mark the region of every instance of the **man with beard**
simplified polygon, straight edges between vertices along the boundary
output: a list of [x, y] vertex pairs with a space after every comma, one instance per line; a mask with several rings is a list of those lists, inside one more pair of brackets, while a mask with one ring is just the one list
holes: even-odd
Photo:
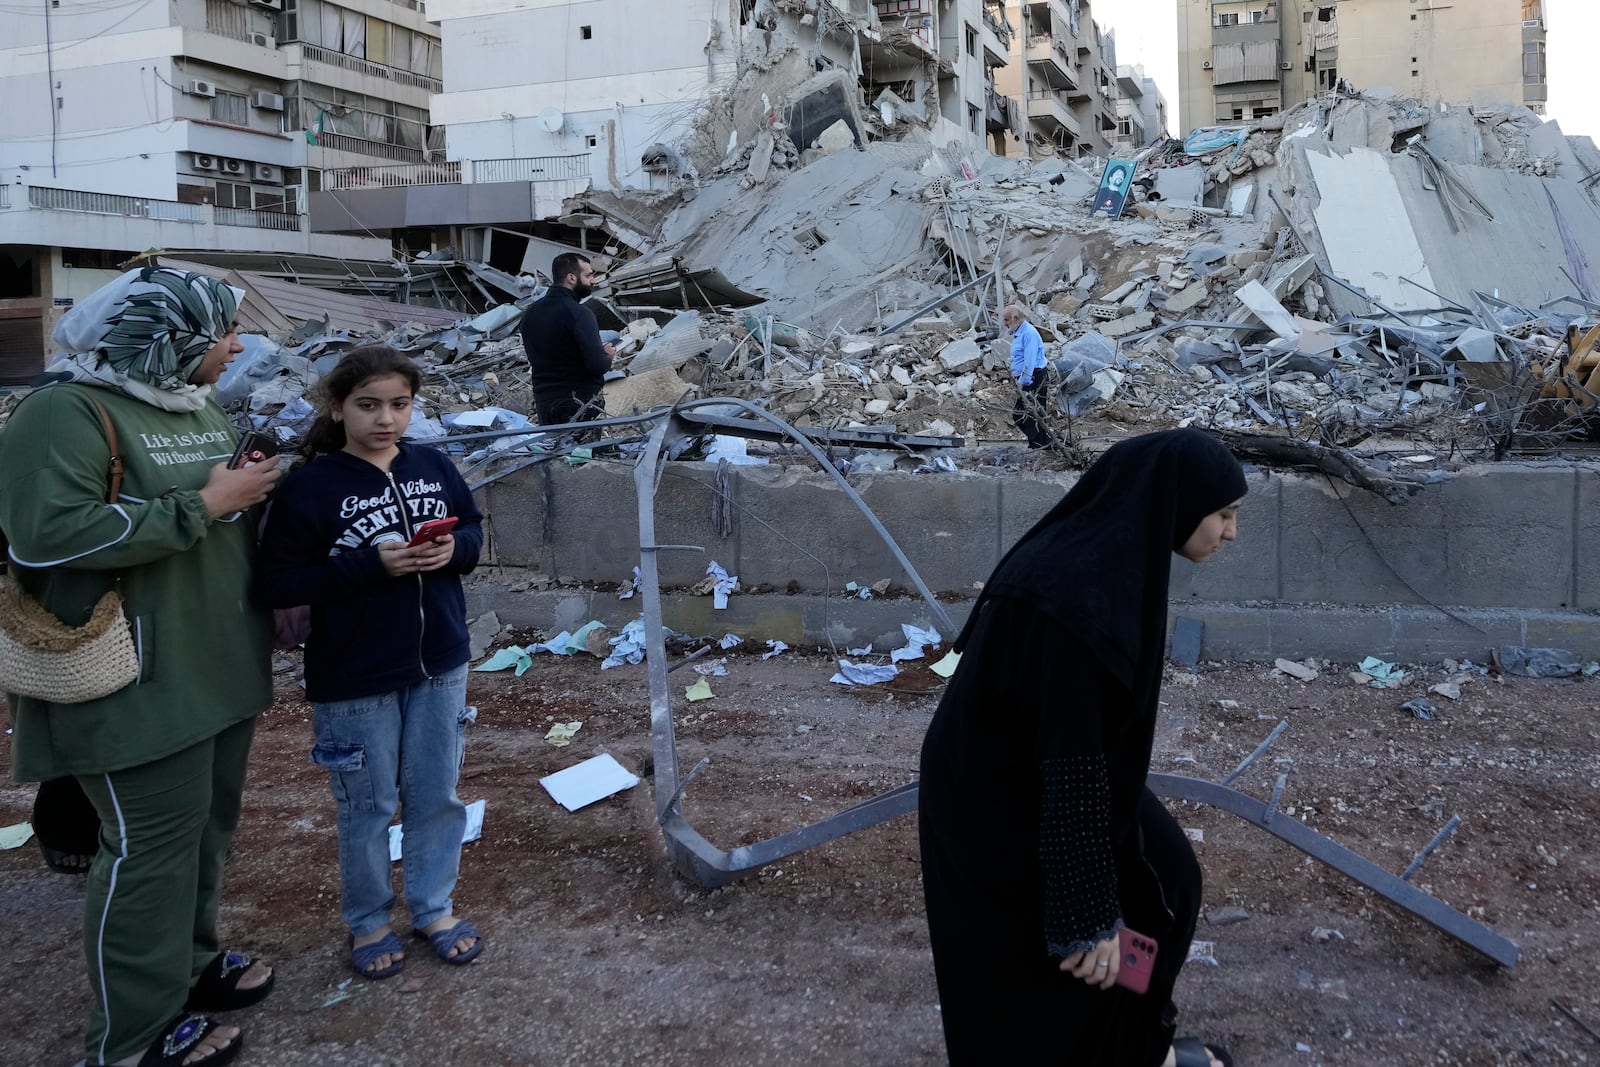
[[[553, 286], [525, 312], [520, 329], [532, 371], [532, 389], [539, 424], [552, 425], [593, 420], [604, 416], [604, 401], [601, 392], [604, 376], [612, 366], [613, 349], [602, 344], [595, 315], [581, 303], [593, 290], [595, 276], [589, 259], [576, 253], [562, 253], [552, 263]], [[578, 436], [581, 441], [599, 436], [594, 430]]]

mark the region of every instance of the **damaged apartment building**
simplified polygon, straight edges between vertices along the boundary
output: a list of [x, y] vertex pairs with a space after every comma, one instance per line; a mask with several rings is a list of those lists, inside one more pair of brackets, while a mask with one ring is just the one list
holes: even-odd
[[47, 338], [63, 311], [111, 279], [133, 254], [153, 249], [190, 250], [302, 280], [334, 263], [366, 264], [365, 291], [399, 296], [391, 237], [364, 232], [318, 232], [307, 223], [306, 198], [326, 173], [354, 167], [421, 164], [429, 148], [428, 97], [443, 87], [439, 36], [416, 0], [176, 0], [156, 5], [40, 3], [0, 9], [0, 179], [0, 385], [27, 381], [41, 368]]
[[[974, 160], [985, 154], [1082, 156], [1107, 153], [1118, 132], [1114, 42], [1093, 23], [1087, 0], [1058, 0], [1022, 5], [982, 0], [712, 0], [685, 17], [684, 5], [632, 0], [523, 6], [507, 0], [431, 0], [428, 14], [441, 25], [446, 90], [432, 98], [432, 118], [446, 131], [444, 158], [421, 166], [356, 167], [330, 174], [309, 205], [313, 229], [353, 234], [425, 227], [461, 261], [485, 264], [488, 285], [544, 271], [553, 253], [567, 247], [612, 252], [641, 247], [657, 221], [648, 205], [696, 187], [730, 156], [753, 151], [759, 139], [780, 163], [799, 161], [802, 154], [877, 141], [916, 140]], [[565, 214], [564, 201], [588, 189], [590, 204], [608, 202], [611, 210]]]
[[[540, 273], [561, 247], [587, 248], [596, 217], [563, 217], [563, 200], [586, 190], [627, 195], [634, 203], [694, 186], [730, 153], [781, 123], [797, 152], [844, 136], [848, 144], [913, 135], [978, 155], [1020, 135], [1020, 108], [995, 92], [994, 70], [1009, 62], [1012, 42], [1001, 4], [972, 0], [719, 0], [690, 6], [641, 0], [521, 5], [507, 0], [433, 0], [428, 13], [442, 27], [446, 91], [432, 98], [432, 119], [446, 129], [445, 160], [420, 167], [355, 168], [333, 175], [310, 204], [312, 227], [337, 232], [388, 232], [425, 225], [462, 260], [489, 265], [493, 276]], [[606, 229], [624, 243], [653, 220], [611, 217]]]
[[1176, 0], [1181, 131], [1275, 116], [1344, 82], [1363, 89], [1385, 87], [1402, 97], [1490, 106], [1516, 102], [1542, 115], [1547, 97], [1544, 0], [1228, 0]]

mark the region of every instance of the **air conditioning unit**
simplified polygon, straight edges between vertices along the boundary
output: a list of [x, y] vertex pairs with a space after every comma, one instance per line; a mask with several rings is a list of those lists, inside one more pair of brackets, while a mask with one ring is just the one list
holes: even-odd
[[284, 100], [282, 95], [262, 90], [258, 90], [253, 93], [252, 100], [252, 107], [259, 109], [282, 111], [284, 107]]
[[274, 37], [268, 34], [257, 32], [250, 32], [249, 37], [250, 43], [257, 46], [272, 49], [276, 48], [276, 41]]
[[1207, 60], [1202, 63], [1202, 69], [1207, 70], [1213, 69], [1213, 61]]
[[193, 153], [191, 159], [192, 167], [197, 170], [218, 170], [218, 161], [216, 157], [212, 155], [199, 153]]
[[253, 169], [253, 180], [257, 182], [272, 183], [279, 183], [282, 179], [282, 170], [279, 166], [264, 164], [254, 164]]
[[283, 7], [282, 0], [249, 0], [249, 5], [276, 11], [281, 11]]
[[215, 97], [217, 92], [215, 84], [201, 79], [196, 79], [189, 82], [185, 91], [189, 94], [204, 97]]
[[235, 159], [223, 159], [219, 161], [220, 165], [220, 169], [223, 174], [234, 176], [243, 176], [246, 172], [246, 163]]
[[1292, 70], [1293, 68], [1293, 61], [1282, 61], [1280, 64], [1280, 68], [1285, 71]]

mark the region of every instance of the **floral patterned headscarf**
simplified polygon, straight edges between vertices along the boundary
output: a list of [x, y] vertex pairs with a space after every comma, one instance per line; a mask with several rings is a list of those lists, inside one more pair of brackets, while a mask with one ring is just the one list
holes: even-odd
[[127, 272], [71, 309], [55, 327], [51, 339], [66, 353], [49, 366], [49, 371], [69, 374], [73, 379], [115, 388], [152, 405], [175, 411], [197, 411], [209, 400], [214, 387], [191, 385], [188, 380], [208, 351], [231, 330], [243, 292], [202, 274], [152, 266]]

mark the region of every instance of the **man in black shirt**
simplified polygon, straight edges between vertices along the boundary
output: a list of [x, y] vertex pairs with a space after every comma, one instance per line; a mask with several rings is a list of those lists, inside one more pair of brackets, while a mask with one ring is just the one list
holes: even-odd
[[[580, 302], [593, 291], [594, 273], [589, 259], [576, 253], [562, 253], [552, 263], [553, 287], [525, 311], [520, 330], [532, 371], [532, 389], [539, 424], [548, 425], [586, 421], [604, 416], [603, 379], [612, 366], [613, 349], [602, 344], [595, 315]], [[599, 436], [592, 431], [579, 439]]]

